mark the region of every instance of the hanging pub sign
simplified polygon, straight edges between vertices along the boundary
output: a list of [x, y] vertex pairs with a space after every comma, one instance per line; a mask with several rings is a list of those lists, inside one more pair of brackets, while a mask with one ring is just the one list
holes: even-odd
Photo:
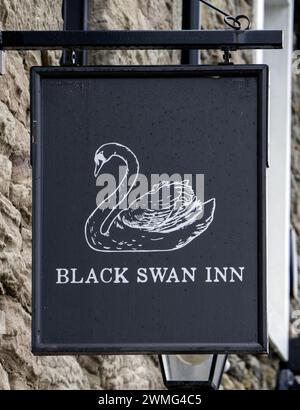
[[32, 115], [33, 214], [33, 351], [38, 354], [89, 352], [163, 352], [265, 352], [267, 348], [266, 317], [265, 171], [267, 160], [267, 116], [268, 70], [266, 66], [230, 66], [173, 67], [34, 68], [31, 73]]

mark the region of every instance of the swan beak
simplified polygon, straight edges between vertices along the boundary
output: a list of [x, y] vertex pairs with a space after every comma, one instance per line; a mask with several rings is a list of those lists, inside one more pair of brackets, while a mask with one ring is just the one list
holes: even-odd
[[98, 164], [96, 161], [95, 166], [94, 174], [95, 178], [98, 176], [104, 164], [104, 162], [103, 161], [99, 161]]

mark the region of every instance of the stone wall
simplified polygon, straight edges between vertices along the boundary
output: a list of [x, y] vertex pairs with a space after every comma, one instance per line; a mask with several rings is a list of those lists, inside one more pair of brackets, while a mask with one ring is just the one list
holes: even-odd
[[[58, 64], [59, 53], [50, 52], [7, 52], [6, 74], [0, 78], [0, 287], [0, 389], [113, 389], [162, 388], [162, 382], [157, 357], [148, 356], [121, 356], [35, 357], [30, 353], [31, 291], [31, 169], [29, 163], [29, 87], [28, 73], [31, 66], [38, 65]], [[92, 0], [91, 29], [131, 29], [135, 28], [154, 29], [171, 29], [180, 28], [181, 8], [181, 0]], [[60, 29], [62, 25], [61, 16], [61, 0], [0, 0], [0, 25], [2, 29]], [[231, 367], [223, 380], [223, 389], [265, 389], [274, 388], [276, 369], [279, 360], [274, 357], [234, 356], [230, 357]], [[95, 64], [175, 64], [179, 62], [180, 52], [168, 51], [155, 51], [105, 52], [90, 52], [90, 63]], [[215, 4], [236, 14], [244, 13], [251, 14], [251, 1], [215, 0]], [[202, 27], [210, 29], [220, 27], [222, 20], [212, 11], [203, 6]], [[205, 53], [201, 55], [205, 62], [221, 60], [220, 53]], [[236, 53], [233, 61], [240, 62], [249, 61], [250, 55], [243, 53]], [[298, 215], [299, 222], [299, 199], [297, 199]]]
[[[162, 384], [160, 373], [156, 359], [148, 356], [114, 356], [96, 357], [92, 356], [70, 357], [35, 357], [30, 353], [31, 340], [31, 169], [29, 163], [29, 68], [34, 65], [58, 64], [59, 54], [46, 52], [7, 52], [6, 74], [0, 78], [0, 274], [0, 389], [96, 389], [107, 388], [112, 389], [161, 388]], [[166, 28], [173, 28], [179, 2], [160, 2], [162, 7], [158, 7], [157, 1], [98, 1], [93, 2], [93, 11], [92, 26], [96, 28], [132, 28], [136, 25], [141, 27]], [[0, 0], [0, 21], [1, 29], [11, 30], [26, 29], [58, 29], [62, 27], [61, 12], [62, 0]], [[97, 54], [91, 57], [94, 63], [126, 62], [139, 64], [147, 62], [153, 64], [159, 62], [164, 64], [172, 62], [173, 53], [153, 52], [132, 53], [115, 56], [109, 53]]]
[[[181, 0], [129, 0], [125, 1], [115, 0], [91, 0], [91, 10], [90, 29], [94, 30], [105, 29], [146, 29], [161, 29], [179, 29], [181, 26]], [[98, 51], [95, 53], [90, 53], [90, 63], [95, 65], [102, 64], [111, 64], [115, 65], [122, 64], [136, 64], [140, 65], [147, 64], [153, 65], [162, 64], [176, 64], [179, 60], [179, 53], [175, 51], [151, 50], [140, 50], [136, 51]]]
[[[75, 358], [54, 357], [36, 358], [30, 353], [31, 324], [31, 169], [29, 163], [29, 82], [28, 76], [30, 67], [48, 62], [55, 61], [55, 55], [47, 53], [43, 55], [39, 52], [8, 52], [6, 58], [6, 74], [0, 77], [0, 207], [0, 308], [5, 326], [1, 327], [0, 344], [0, 389], [75, 388], [82, 388], [89, 385], [86, 376]], [[0, 23], [2, 29], [57, 29], [61, 27], [60, 1], [42, 0], [24, 0], [20, 1], [0, 0]]]

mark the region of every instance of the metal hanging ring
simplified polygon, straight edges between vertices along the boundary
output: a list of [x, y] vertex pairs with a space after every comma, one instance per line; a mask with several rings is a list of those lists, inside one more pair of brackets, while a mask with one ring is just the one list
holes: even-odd
[[[236, 30], [240, 30], [241, 28], [241, 24], [238, 18], [236, 16], [236, 18], [232, 16], [226, 16], [224, 19], [225, 24], [232, 28]], [[242, 16], [237, 16], [240, 17]]]
[[240, 29], [245, 30], [249, 30], [251, 27], [251, 23], [250, 18], [245, 15], [239, 15], [235, 17], [235, 19], [240, 25]]

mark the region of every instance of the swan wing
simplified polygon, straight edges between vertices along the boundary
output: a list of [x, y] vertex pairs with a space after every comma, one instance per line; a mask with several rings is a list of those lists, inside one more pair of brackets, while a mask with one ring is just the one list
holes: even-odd
[[121, 225], [125, 225], [131, 228], [156, 233], [170, 233], [189, 226], [198, 220], [200, 221], [203, 216], [205, 204], [198, 200], [190, 186], [188, 181], [170, 183], [164, 181], [158, 185], [154, 186], [152, 190], [141, 197], [139, 201], [148, 196], [153, 200], [153, 194], [158, 194], [156, 198], [160, 197], [160, 193], [164, 188], [168, 188], [170, 193], [173, 189], [173, 196], [169, 195], [165, 196], [164, 201], [157, 199], [155, 205], [155, 209], [142, 209], [139, 205], [138, 200], [134, 201], [128, 209], [119, 214], [118, 221]]

